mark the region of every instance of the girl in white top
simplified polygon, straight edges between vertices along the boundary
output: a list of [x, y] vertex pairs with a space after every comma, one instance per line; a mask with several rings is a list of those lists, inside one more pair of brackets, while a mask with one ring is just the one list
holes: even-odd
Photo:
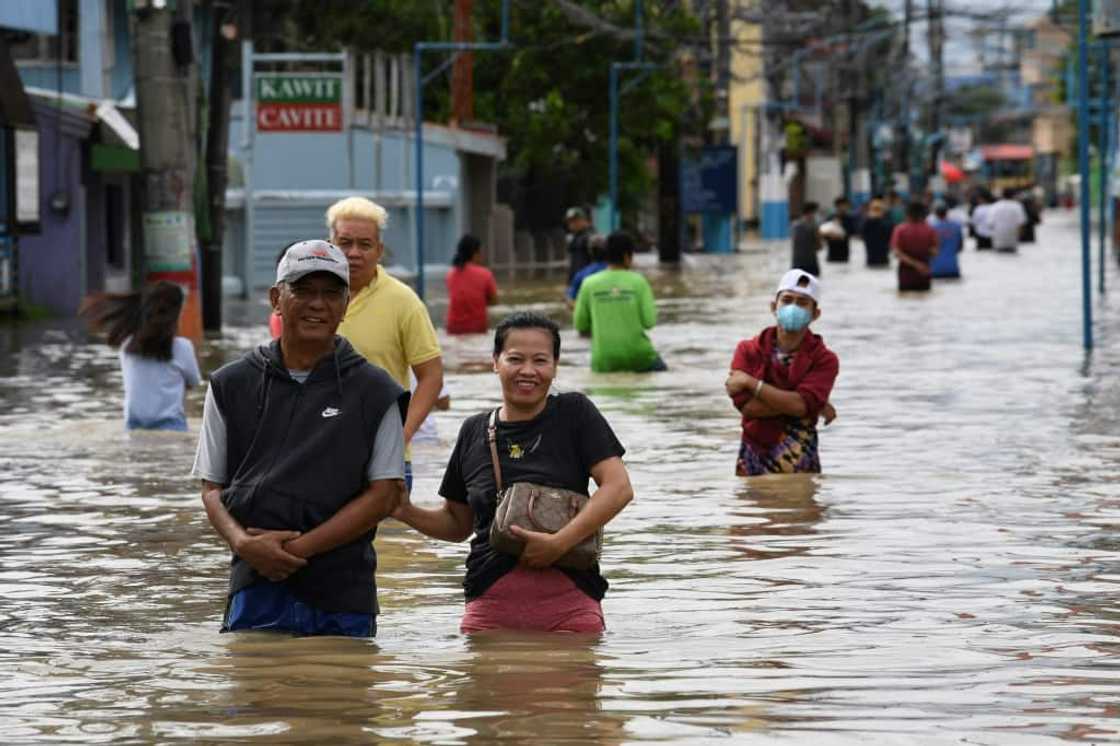
[[183, 302], [183, 293], [180, 287], [168, 282], [159, 282], [146, 288], [141, 292], [126, 294], [99, 294], [86, 299], [78, 313], [89, 320], [94, 330], [106, 332], [108, 344], [118, 348], [124, 383], [124, 418], [127, 429], [187, 430], [183, 399], [186, 388], [200, 383], [200, 372], [191, 340], [175, 335]]

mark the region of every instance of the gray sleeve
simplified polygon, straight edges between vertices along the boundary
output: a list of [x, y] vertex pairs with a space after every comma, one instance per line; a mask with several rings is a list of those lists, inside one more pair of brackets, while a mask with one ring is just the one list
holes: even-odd
[[219, 484], [227, 484], [228, 478], [226, 459], [227, 449], [227, 435], [226, 424], [213, 396], [212, 388], [208, 387], [205, 399], [203, 415], [195, 461], [191, 473], [194, 477]]
[[381, 480], [403, 480], [405, 476], [405, 450], [403, 424], [396, 401], [393, 401], [383, 415], [375, 437], [375, 442], [367, 468], [367, 477], [370, 482]]

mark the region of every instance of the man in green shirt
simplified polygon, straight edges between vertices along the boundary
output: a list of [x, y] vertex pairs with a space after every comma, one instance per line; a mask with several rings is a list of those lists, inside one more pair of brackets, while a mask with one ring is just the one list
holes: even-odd
[[619, 371], [640, 372], [663, 371], [667, 369], [645, 332], [656, 324], [657, 312], [651, 287], [643, 276], [629, 269], [634, 251], [634, 242], [628, 233], [617, 231], [608, 236], [605, 254], [607, 268], [585, 279], [580, 288], [574, 312], [574, 325], [579, 332], [592, 334], [591, 368], [596, 372], [614, 372]]

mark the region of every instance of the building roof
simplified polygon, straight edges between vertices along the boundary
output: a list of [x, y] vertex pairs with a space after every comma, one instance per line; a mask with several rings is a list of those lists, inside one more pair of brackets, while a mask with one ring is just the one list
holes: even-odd
[[91, 122], [101, 121], [120, 143], [132, 150], [139, 150], [139, 134], [128, 119], [122, 114], [119, 108], [120, 104], [108, 99], [97, 99], [50, 89], [26, 87], [27, 94], [37, 100], [48, 103], [60, 111], [64, 110], [77, 117], [83, 118]]

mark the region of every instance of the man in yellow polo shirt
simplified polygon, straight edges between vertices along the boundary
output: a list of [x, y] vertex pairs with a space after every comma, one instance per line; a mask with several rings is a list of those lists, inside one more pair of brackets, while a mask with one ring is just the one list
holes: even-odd
[[[383, 207], [363, 197], [350, 197], [338, 201], [327, 210], [326, 219], [330, 242], [342, 249], [348, 259], [350, 278], [350, 303], [338, 331], [370, 362], [384, 369], [407, 391], [410, 386], [409, 369], [415, 374], [416, 384], [404, 426], [404, 439], [408, 444], [437, 401], [443, 382], [443, 367], [440, 347], [427, 308], [411, 288], [390, 275], [379, 265], [384, 253], [382, 234], [389, 215]], [[411, 451], [406, 451], [406, 481], [410, 490], [412, 485]]]

